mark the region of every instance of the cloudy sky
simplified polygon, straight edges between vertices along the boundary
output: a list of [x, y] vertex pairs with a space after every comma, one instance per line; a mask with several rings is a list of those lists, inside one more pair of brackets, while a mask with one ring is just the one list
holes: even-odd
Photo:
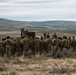
[[38, 21], [53, 20], [75, 20], [76, 22], [76, 0], [0, 0], [0, 18], [5, 18], [15, 20], [31, 21]]

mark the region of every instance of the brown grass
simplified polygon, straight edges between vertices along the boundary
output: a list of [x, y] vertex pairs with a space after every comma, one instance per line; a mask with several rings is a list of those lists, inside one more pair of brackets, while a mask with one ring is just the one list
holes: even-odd
[[18, 58], [11, 58], [7, 60], [8, 62], [9, 63], [5, 62], [7, 58], [0, 58], [0, 66], [1, 70], [0, 71], [0, 75], [76, 75], [76, 59], [54, 59], [50, 58], [44, 59], [46, 58], [41, 59], [31, 58], [25, 58], [22, 57]]

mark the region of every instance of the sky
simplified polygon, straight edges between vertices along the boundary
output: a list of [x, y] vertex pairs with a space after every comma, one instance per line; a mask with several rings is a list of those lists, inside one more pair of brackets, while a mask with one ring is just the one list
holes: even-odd
[[69, 20], [76, 21], [76, 0], [0, 0], [0, 18], [4, 18], [14, 20], [29, 21], [40, 21], [55, 20]]

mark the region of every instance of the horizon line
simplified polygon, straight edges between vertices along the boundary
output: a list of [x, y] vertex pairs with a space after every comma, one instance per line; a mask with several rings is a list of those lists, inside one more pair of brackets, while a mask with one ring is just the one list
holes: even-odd
[[14, 21], [22, 21], [35, 22], [39, 22], [52, 21], [76, 21], [76, 20], [72, 19], [54, 19], [42, 20], [26, 20], [16, 19], [4, 18], [0, 18], [0, 19], [4, 19]]

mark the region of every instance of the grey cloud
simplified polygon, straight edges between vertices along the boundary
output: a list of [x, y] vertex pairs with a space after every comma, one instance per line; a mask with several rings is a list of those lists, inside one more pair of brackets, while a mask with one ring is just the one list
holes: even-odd
[[9, 0], [0, 0], [0, 3], [7, 2], [11, 1]]
[[0, 0], [0, 3], [8, 3], [6, 4], [0, 5], [0, 17], [11, 19], [22, 20], [41, 20], [56, 19], [76, 19], [76, 15], [75, 17], [76, 13], [76, 9], [75, 0], [29, 0], [31, 1], [26, 0], [28, 1], [24, 0], [22, 1], [20, 0], [20, 2], [17, 0], [9, 0], [11, 1], [7, 0]]
[[14, 3], [23, 4], [32, 4], [30, 3], [34, 4], [38, 3], [36, 4], [43, 3], [47, 3], [51, 2], [49, 3], [56, 2], [60, 2], [64, 0], [40, 0], [42, 1], [36, 0], [38, 1], [28, 1], [16, 2]]

